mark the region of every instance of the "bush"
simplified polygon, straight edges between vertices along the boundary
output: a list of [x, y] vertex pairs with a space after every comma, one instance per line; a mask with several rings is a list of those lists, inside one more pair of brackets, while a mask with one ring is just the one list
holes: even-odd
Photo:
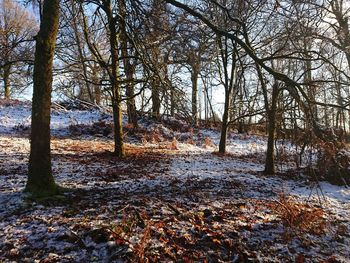
[[350, 159], [349, 155], [346, 151], [342, 149], [337, 147], [338, 146], [331, 142], [326, 142], [322, 143], [318, 144], [319, 151], [318, 149], [317, 171], [323, 178], [331, 183], [339, 185], [346, 185], [350, 184]]

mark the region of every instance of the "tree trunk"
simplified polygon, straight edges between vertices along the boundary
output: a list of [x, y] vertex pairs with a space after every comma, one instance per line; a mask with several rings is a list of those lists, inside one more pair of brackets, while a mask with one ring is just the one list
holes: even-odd
[[271, 117], [275, 114], [271, 113], [269, 115], [268, 134], [268, 141], [267, 148], [265, 165], [265, 169], [264, 173], [267, 174], [271, 175], [275, 174], [275, 165], [274, 152], [275, 132], [275, 121], [273, 117]]
[[151, 94], [152, 102], [152, 117], [158, 119], [160, 116], [160, 104], [161, 106], [160, 97], [160, 82], [158, 79], [158, 77], [155, 78], [157, 79], [153, 79], [152, 82], [152, 90]]
[[198, 119], [198, 110], [197, 106], [198, 102], [197, 103], [198, 93], [198, 76], [199, 74], [197, 69], [195, 65], [194, 67], [193, 65], [191, 74], [192, 90], [192, 114], [193, 124], [196, 125], [197, 125]]
[[131, 64], [128, 46], [129, 41], [128, 40], [127, 34], [126, 21], [127, 13], [125, 0], [119, 0], [120, 24], [120, 31], [121, 51], [123, 59], [124, 69], [124, 73], [125, 71], [127, 85], [126, 86], [127, 105], [128, 121], [130, 123], [135, 127], [137, 127], [137, 115], [135, 102], [134, 95], [134, 66]]
[[276, 126], [276, 121], [277, 103], [279, 90], [278, 89], [278, 85], [276, 82], [273, 86], [272, 96], [270, 108], [268, 112], [268, 140], [266, 156], [265, 167], [264, 173], [270, 175], [272, 175], [276, 173], [275, 168], [274, 147], [275, 140]]
[[230, 104], [230, 98], [229, 94], [225, 94], [225, 101], [223, 117], [222, 122], [221, 134], [219, 146], [219, 153], [224, 154], [225, 154], [226, 150], [227, 133], [228, 127], [229, 110]]
[[125, 157], [125, 152], [123, 140], [122, 114], [121, 99], [121, 88], [118, 80], [119, 76], [119, 60], [117, 46], [118, 48], [118, 35], [116, 29], [116, 25], [117, 19], [113, 15], [113, 13], [110, 0], [107, 0], [104, 5], [105, 11], [108, 18], [108, 25], [110, 34], [109, 43], [110, 41], [111, 63], [111, 67], [112, 65], [110, 80], [111, 81], [112, 95], [113, 118], [114, 124], [114, 153], [119, 157]]
[[310, 105], [312, 116], [317, 122], [318, 119], [317, 104], [315, 103], [316, 99], [316, 86], [312, 84], [312, 64], [311, 59], [312, 59], [309, 54], [309, 53], [311, 49], [311, 43], [308, 43], [306, 39], [304, 41], [304, 55], [306, 60], [304, 63], [304, 72], [305, 70], [304, 77], [304, 82], [307, 83], [307, 91], [308, 99], [313, 103]]
[[94, 87], [94, 100], [96, 105], [101, 105], [101, 87], [99, 85], [95, 84]]
[[[159, 119], [160, 115], [162, 84], [163, 86], [162, 80], [166, 79], [164, 75], [165, 75], [163, 70], [164, 68], [161, 48], [161, 44], [152, 44], [150, 55], [153, 61], [153, 66], [155, 70], [154, 75], [151, 81], [151, 90], [152, 112], [152, 118]], [[152, 10], [152, 14], [149, 21], [151, 26], [154, 29], [149, 32], [149, 40], [152, 42], [162, 42], [162, 35], [166, 26], [167, 21], [166, 12], [166, 3], [161, 0], [152, 0], [150, 2]]]
[[98, 73], [99, 68], [98, 67], [94, 62], [91, 67], [91, 71], [93, 84], [93, 100], [96, 105], [101, 105], [101, 87], [99, 78]]
[[[126, 88], [126, 96], [128, 97], [127, 102], [127, 109], [128, 119], [128, 123], [133, 124], [134, 128], [138, 126], [137, 119], [137, 113], [135, 101], [134, 96], [134, 89], [133, 84], [128, 84]], [[127, 75], [127, 79], [133, 78], [133, 74], [132, 74], [128, 76]]]
[[175, 115], [175, 110], [176, 106], [175, 97], [175, 91], [173, 86], [171, 86], [170, 89], [170, 114], [173, 118]]
[[225, 39], [224, 43], [220, 37], [218, 42], [222, 61], [223, 66], [224, 70], [223, 71], [224, 75], [225, 91], [225, 97], [224, 110], [222, 122], [221, 134], [219, 146], [219, 153], [224, 154], [226, 151], [226, 145], [228, 125], [230, 105], [231, 103], [231, 98], [234, 87], [236, 80], [236, 49], [232, 54], [232, 61], [230, 75], [230, 79], [229, 77], [228, 60], [229, 56], [227, 39]]
[[[86, 55], [83, 46], [79, 33], [78, 26], [80, 16], [77, 15], [78, 11], [73, 0], [71, 0], [71, 6], [73, 19], [72, 21], [72, 25], [76, 42], [78, 54], [79, 56], [79, 61], [83, 75], [86, 89], [88, 96], [89, 102], [94, 103], [94, 99], [93, 92], [91, 86], [89, 82], [88, 70], [85, 61]], [[83, 85], [81, 85], [80, 90], [81, 100], [86, 100], [86, 96], [84, 91], [83, 90]]]
[[29, 171], [27, 184], [25, 190], [33, 194], [33, 196], [47, 196], [59, 193], [59, 188], [55, 183], [52, 174], [50, 144], [50, 116], [51, 102], [52, 80], [52, 71], [55, 46], [59, 23], [59, 0], [45, 0], [43, 7], [43, 14], [40, 27], [40, 31], [36, 37], [36, 45], [34, 69], [32, 112], [31, 137], [31, 142], [29, 162]]
[[3, 69], [3, 74], [4, 90], [4, 98], [6, 99], [10, 99], [11, 96], [10, 91], [10, 77], [11, 67], [10, 65], [6, 65]]
[[330, 1], [331, 5], [331, 9], [333, 14], [335, 18], [338, 23], [337, 27], [340, 29], [336, 31], [337, 33], [337, 37], [340, 44], [345, 52], [346, 57], [349, 68], [350, 66], [350, 54], [348, 50], [348, 48], [350, 44], [350, 32], [348, 20], [348, 16], [344, 10], [346, 10], [345, 5], [346, 1], [334, 1]]

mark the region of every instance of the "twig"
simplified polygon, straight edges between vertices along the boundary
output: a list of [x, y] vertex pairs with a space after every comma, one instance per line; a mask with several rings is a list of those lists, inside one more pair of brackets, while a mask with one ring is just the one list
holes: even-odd
[[71, 233], [74, 237], [78, 239], [78, 244], [84, 248], [84, 249], [88, 249], [87, 245], [85, 243], [81, 237], [76, 233], [72, 230], [65, 226], [62, 227], [64, 228]]

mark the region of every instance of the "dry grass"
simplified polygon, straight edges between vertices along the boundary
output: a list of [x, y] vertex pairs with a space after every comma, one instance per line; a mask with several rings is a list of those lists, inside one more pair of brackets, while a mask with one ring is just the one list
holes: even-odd
[[272, 205], [272, 210], [281, 220], [285, 228], [285, 235], [288, 239], [294, 236], [301, 236], [306, 233], [310, 234], [321, 235], [325, 233], [326, 221], [324, 215], [324, 211], [320, 208], [313, 207], [307, 204], [308, 203], [299, 202], [294, 198], [284, 193], [280, 193], [278, 199]]
[[204, 146], [207, 147], [216, 147], [215, 143], [213, 142], [211, 138], [207, 137], [206, 137], [204, 141]]
[[164, 139], [161, 134], [159, 130], [157, 129], [156, 129], [151, 132], [143, 135], [142, 139], [141, 140], [144, 145], [146, 145], [148, 143], [159, 143], [164, 141]]
[[96, 153], [108, 151], [112, 151], [113, 149], [113, 143], [107, 141], [97, 140], [85, 140], [81, 139], [77, 140], [69, 139], [53, 139], [51, 143], [51, 147], [53, 151], [53, 153], [68, 153], [72, 154], [77, 153], [77, 154], [92, 153]]
[[[56, 138], [52, 140], [51, 147], [54, 154], [75, 154], [79, 155], [90, 154], [103, 154], [112, 153], [114, 149], [113, 141], [99, 140], [87, 140], [79, 139], [81, 140], [65, 139], [56, 139]], [[178, 149], [178, 142], [175, 137], [172, 141], [166, 141], [156, 144], [156, 146], [152, 145], [144, 145], [140, 146], [129, 144], [125, 144], [126, 157], [139, 157], [146, 156], [150, 154], [156, 154], [173, 155]]]
[[178, 142], [175, 137], [174, 137], [169, 147], [170, 150], [178, 150]]
[[[109, 229], [111, 233], [110, 237], [118, 246], [127, 245], [132, 252], [133, 261], [142, 263], [150, 261], [146, 255], [146, 251], [150, 242], [151, 236], [151, 232], [153, 225], [152, 221], [150, 221], [146, 213], [140, 213], [134, 210], [134, 213], [128, 214], [124, 213], [121, 223]], [[141, 233], [140, 238], [136, 244], [132, 240], [133, 235], [141, 230], [142, 234]]]

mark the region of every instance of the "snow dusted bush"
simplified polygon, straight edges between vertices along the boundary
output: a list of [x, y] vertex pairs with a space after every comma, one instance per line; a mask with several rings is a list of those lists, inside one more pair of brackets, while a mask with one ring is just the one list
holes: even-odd
[[332, 143], [324, 143], [318, 153], [318, 159], [317, 164], [318, 172], [328, 181], [334, 184], [341, 185], [350, 185], [350, 154], [347, 150], [343, 149], [339, 149]]

